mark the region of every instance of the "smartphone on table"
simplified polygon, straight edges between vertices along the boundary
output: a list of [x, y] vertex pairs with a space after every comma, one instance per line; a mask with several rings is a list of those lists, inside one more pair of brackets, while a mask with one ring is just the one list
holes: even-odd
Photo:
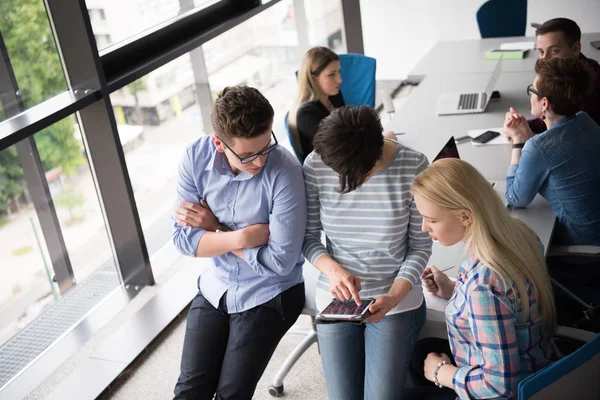
[[361, 299], [361, 304], [359, 307], [354, 300], [342, 301], [337, 299], [333, 299], [330, 304], [319, 313], [317, 317], [326, 320], [336, 320], [341, 322], [346, 321], [362, 321], [370, 315], [369, 306], [376, 300], [368, 298]]
[[489, 130], [472, 139], [472, 142], [479, 143], [486, 143], [495, 138], [499, 136], [501, 134], [498, 132]]

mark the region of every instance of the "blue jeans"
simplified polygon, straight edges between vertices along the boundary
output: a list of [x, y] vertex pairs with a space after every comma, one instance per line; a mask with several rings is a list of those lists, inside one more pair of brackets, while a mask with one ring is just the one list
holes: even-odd
[[402, 398], [408, 365], [414, 344], [425, 321], [426, 311], [425, 300], [418, 309], [384, 317], [380, 322], [361, 325], [342, 323], [317, 325], [318, 340], [323, 366], [329, 400], [381, 400], [392, 399], [397, 400]]

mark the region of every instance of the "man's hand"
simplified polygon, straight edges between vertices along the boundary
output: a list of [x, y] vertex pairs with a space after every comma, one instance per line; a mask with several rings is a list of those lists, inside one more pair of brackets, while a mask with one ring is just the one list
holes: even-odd
[[184, 201], [180, 201], [180, 207], [176, 208], [173, 215], [180, 226], [185, 226], [204, 229], [208, 231], [215, 231], [219, 228], [219, 223], [206, 202], [202, 198], [199, 205], [194, 203]]

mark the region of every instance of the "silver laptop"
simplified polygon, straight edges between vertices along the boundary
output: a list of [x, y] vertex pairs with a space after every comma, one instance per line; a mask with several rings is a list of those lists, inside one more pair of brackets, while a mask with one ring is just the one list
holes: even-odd
[[489, 102], [496, 83], [499, 77], [501, 69], [501, 60], [498, 60], [493, 72], [491, 75], [485, 91], [478, 93], [461, 93], [457, 92], [453, 93], [444, 93], [439, 96], [437, 107], [437, 115], [450, 115], [474, 113], [480, 113], [484, 112]]

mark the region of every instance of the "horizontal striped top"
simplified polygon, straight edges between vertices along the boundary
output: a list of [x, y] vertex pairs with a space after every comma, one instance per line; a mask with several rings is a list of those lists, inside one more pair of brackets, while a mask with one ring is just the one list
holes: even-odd
[[[398, 144], [398, 149], [394, 157], [384, 169], [378, 171], [358, 189], [346, 194], [338, 194], [339, 179], [335, 172], [324, 164], [319, 155], [313, 152], [305, 159], [304, 170], [308, 210], [307, 228], [303, 248], [304, 255], [313, 265], [321, 255], [328, 254], [337, 262], [361, 280], [361, 298], [376, 298], [386, 294], [396, 279], [407, 279], [412, 285], [412, 289], [399, 305], [388, 314], [415, 309], [421, 305], [423, 297], [420, 277], [430, 257], [432, 244], [429, 235], [421, 230], [422, 218], [414, 205], [411, 185], [415, 176], [429, 164], [423, 154]], [[317, 286], [317, 309], [322, 310], [331, 299], [328, 278], [321, 272]], [[321, 235], [322, 230], [326, 236], [326, 247], [322, 244]]]

